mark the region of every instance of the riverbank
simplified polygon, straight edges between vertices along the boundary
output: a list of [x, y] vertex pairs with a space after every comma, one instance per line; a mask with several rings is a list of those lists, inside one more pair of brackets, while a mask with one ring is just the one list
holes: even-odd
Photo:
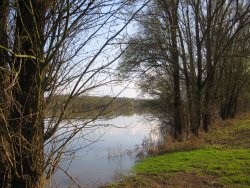
[[135, 175], [129, 177], [125, 177], [119, 182], [113, 182], [106, 186], [111, 188], [118, 187], [149, 187], [153, 188], [168, 187], [250, 187], [250, 114], [246, 114], [237, 117], [237, 118], [220, 122], [214, 125], [210, 132], [207, 134], [201, 134], [199, 138], [194, 138], [182, 143], [169, 143], [151, 151], [153, 155], [137, 163], [132, 170]]

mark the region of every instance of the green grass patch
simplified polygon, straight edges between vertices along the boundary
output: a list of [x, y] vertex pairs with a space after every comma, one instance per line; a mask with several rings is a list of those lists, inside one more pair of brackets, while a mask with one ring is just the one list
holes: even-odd
[[222, 149], [211, 147], [207, 147], [207, 148], [196, 150], [184, 152], [178, 152], [167, 154], [162, 155], [154, 157], [150, 157], [136, 164], [133, 170], [137, 173], [148, 174], [169, 173], [169, 174], [177, 172], [190, 173], [194, 173], [198, 175], [213, 175], [219, 178], [219, 181], [226, 184], [235, 184], [250, 185], [250, 149]]

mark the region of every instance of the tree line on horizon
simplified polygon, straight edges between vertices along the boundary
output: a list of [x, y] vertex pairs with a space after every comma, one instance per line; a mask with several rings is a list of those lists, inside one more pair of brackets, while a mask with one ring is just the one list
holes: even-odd
[[[80, 96], [73, 98], [67, 109], [65, 114], [66, 114], [68, 118], [75, 118], [86, 119], [95, 117], [102, 118], [112, 118], [121, 115], [132, 115], [135, 113], [139, 113], [139, 114], [143, 113], [150, 112], [152, 107], [151, 103], [149, 99], [137, 99], [122, 97], [100, 96], [95, 96], [88, 95], [84, 96]], [[58, 109], [62, 109], [63, 105], [67, 100], [68, 95], [56, 95], [52, 97], [55, 98], [49, 105], [48, 110], [45, 117], [58, 116], [58, 114], [52, 114], [58, 112], [57, 108]]]

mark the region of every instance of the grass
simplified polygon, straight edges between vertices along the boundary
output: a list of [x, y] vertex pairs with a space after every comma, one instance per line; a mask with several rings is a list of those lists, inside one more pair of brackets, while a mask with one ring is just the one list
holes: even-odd
[[[218, 125], [214, 126], [210, 133], [202, 135], [199, 139], [195, 138], [195, 141], [189, 141], [182, 143], [176, 143], [176, 145], [172, 143], [172, 147], [166, 147], [165, 153], [147, 158], [137, 163], [132, 170], [135, 174], [134, 176], [126, 177], [120, 182], [110, 184], [106, 187], [150, 187], [154, 188], [163, 187], [240, 187], [250, 187], [250, 114], [238, 117], [234, 119], [220, 122]], [[161, 147], [160, 153], [164, 153]]]
[[154, 157], [150, 157], [139, 163], [135, 165], [134, 170], [136, 173], [143, 174], [155, 174], [168, 173], [168, 174], [181, 172], [182, 173], [192, 173], [198, 176], [204, 176], [208, 175], [217, 176], [222, 183], [233, 184], [250, 185], [250, 149], [223, 149], [216, 147], [207, 147], [207, 148], [190, 151], [181, 152], [177, 152]]

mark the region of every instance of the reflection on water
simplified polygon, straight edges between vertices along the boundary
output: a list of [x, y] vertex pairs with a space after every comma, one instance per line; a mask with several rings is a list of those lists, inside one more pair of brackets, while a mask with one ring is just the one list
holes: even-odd
[[[159, 134], [156, 121], [151, 119], [150, 121], [141, 115], [134, 115], [132, 116], [121, 116], [111, 119], [93, 122], [93, 125], [98, 124], [103, 124], [106, 126], [99, 126], [98, 129], [91, 130], [87, 130], [88, 134], [81, 138], [75, 141], [70, 145], [70, 149], [79, 147], [84, 148], [77, 152], [72, 161], [64, 161], [60, 164], [64, 169], [68, 168], [67, 172], [78, 181], [81, 186], [86, 187], [97, 187], [108, 182], [113, 180], [117, 176], [128, 172], [137, 160], [143, 147], [151, 147], [161, 140], [158, 136]], [[62, 172], [58, 171], [55, 176], [55, 186], [60, 187], [69, 187], [71, 180]], [[85, 148], [83, 147], [95, 140], [93, 144]], [[74, 187], [73, 183], [71, 187]]]

